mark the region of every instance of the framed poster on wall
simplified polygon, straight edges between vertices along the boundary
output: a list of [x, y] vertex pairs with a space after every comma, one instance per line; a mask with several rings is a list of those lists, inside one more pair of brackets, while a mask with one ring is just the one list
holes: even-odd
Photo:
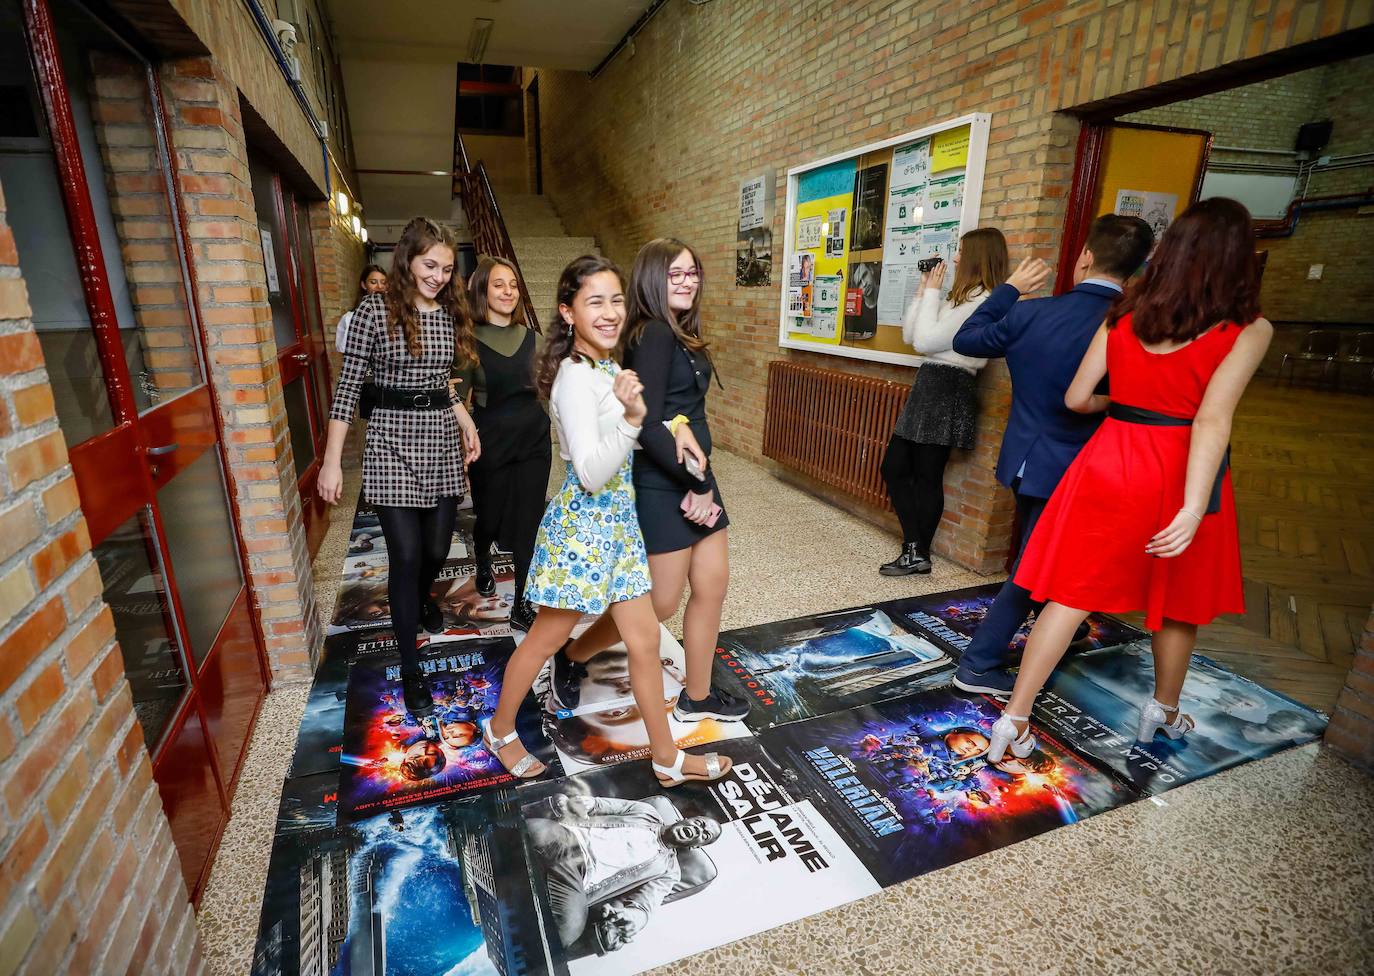
[[[922, 360], [902, 339], [902, 316], [915, 296], [920, 277], [918, 261], [929, 257], [953, 258], [960, 236], [977, 225], [991, 115], [977, 112], [788, 170], [785, 234], [781, 249], [783, 282], [779, 329], [780, 347], [916, 367]], [[944, 287], [949, 289], [954, 274], [946, 273]]]

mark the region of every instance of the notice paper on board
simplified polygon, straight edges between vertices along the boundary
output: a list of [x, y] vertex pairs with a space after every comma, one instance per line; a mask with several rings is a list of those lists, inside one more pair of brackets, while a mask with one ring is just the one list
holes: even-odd
[[961, 127], [936, 134], [931, 141], [929, 173], [932, 175], [954, 169], [963, 169], [967, 167], [971, 135], [970, 126]]
[[803, 218], [797, 220], [797, 233], [796, 250], [812, 250], [820, 247], [822, 240], [823, 218], [819, 215]]

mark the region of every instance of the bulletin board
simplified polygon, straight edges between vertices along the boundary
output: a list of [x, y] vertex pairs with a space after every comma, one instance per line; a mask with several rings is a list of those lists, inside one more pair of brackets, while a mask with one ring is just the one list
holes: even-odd
[[[774, 276], [782, 280], [779, 337], [781, 347], [916, 367], [922, 360], [902, 339], [901, 318], [916, 295], [920, 277], [916, 262], [929, 257], [953, 258], [960, 237], [977, 226], [990, 122], [990, 115], [978, 112], [788, 170], [783, 263]], [[946, 291], [954, 278], [951, 268], [944, 277]]]

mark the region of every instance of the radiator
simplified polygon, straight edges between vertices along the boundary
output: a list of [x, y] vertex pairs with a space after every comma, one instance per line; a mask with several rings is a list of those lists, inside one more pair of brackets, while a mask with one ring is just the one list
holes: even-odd
[[785, 466], [880, 509], [892, 510], [880, 470], [883, 454], [909, 390], [910, 385], [782, 361], [769, 363], [763, 454]]

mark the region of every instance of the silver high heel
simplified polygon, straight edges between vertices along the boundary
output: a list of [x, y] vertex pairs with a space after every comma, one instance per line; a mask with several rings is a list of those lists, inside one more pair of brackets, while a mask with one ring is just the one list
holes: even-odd
[[[1138, 725], [1137, 742], [1148, 742], [1152, 740], [1156, 732], [1162, 730], [1171, 739], [1177, 740], [1196, 727], [1191, 717], [1182, 713], [1181, 708], [1169, 709], [1152, 697], [1149, 701], [1142, 706]], [[1174, 711], [1174, 718], [1169, 721], [1168, 716], [1169, 711]]]
[[[1024, 758], [1030, 755], [1037, 745], [1036, 738], [1030, 733], [1029, 716], [1017, 716], [1004, 712], [993, 725], [988, 749], [986, 754], [989, 762], [996, 763], [1002, 761], [1008, 748], [1016, 758]], [[1024, 730], [1018, 730], [1015, 721], [1023, 721], [1027, 723]]]

